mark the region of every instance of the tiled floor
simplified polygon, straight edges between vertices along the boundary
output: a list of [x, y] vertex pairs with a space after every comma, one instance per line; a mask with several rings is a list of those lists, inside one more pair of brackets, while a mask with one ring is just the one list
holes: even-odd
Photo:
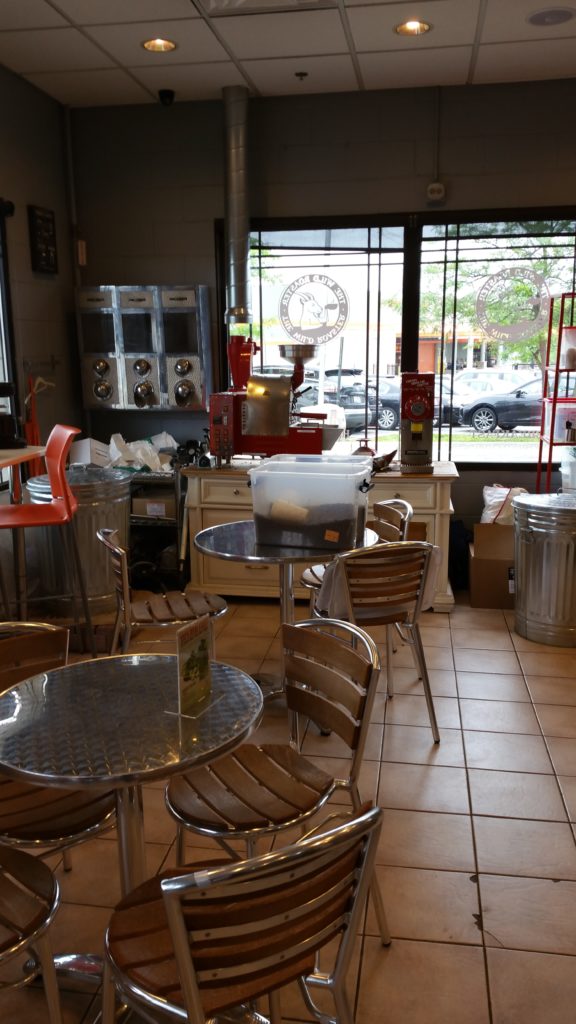
[[[422, 693], [408, 649], [400, 647], [395, 656], [395, 695], [392, 701], [377, 700], [363, 779], [364, 796], [377, 800], [386, 809], [377, 867], [394, 940], [388, 950], [380, 947], [371, 911], [359, 942], [354, 974], [358, 1024], [568, 1024], [576, 1018], [576, 651], [527, 642], [514, 633], [512, 612], [474, 610], [459, 602], [450, 614], [425, 614], [422, 631], [441, 733], [441, 745], [433, 746]], [[110, 909], [118, 897], [115, 838], [112, 833], [73, 852], [74, 871], [66, 875], [57, 864], [64, 899], [52, 932], [55, 949], [99, 952]], [[238, 600], [218, 623], [217, 656], [251, 672], [279, 670], [278, 613], [275, 604]], [[164, 808], [160, 783], [145, 792], [148, 866], [150, 873], [171, 862], [174, 830]], [[0, 994], [0, 1018], [4, 1024], [45, 1024], [46, 1014], [41, 991]], [[96, 997], [63, 992], [64, 1024], [80, 1024], [93, 1011]], [[332, 738], [315, 735], [305, 740], [305, 751], [334, 767], [339, 754]], [[260, 733], [279, 735], [285, 726], [282, 707], [271, 703]], [[296, 992], [289, 991], [282, 1003], [286, 1021], [309, 1020]]]

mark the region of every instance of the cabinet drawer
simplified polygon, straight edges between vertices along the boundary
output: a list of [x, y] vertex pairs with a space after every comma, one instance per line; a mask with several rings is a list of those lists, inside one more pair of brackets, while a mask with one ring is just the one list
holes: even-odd
[[218, 592], [227, 593], [234, 592], [225, 588], [230, 587], [240, 587], [239, 592], [252, 592], [269, 590], [277, 596], [279, 585], [279, 575], [278, 566], [271, 564], [250, 564], [203, 556], [203, 575], [205, 587], [214, 587]]
[[224, 509], [212, 509], [206, 508], [202, 510], [202, 529], [219, 525], [219, 524], [252, 519], [252, 509], [241, 508], [228, 510]]
[[400, 480], [398, 481], [391, 481], [389, 485], [378, 484], [370, 493], [371, 503], [392, 498], [400, 498], [410, 503], [414, 509], [435, 509], [437, 500], [437, 487], [433, 482], [423, 484]]
[[241, 478], [237, 480], [227, 479], [209, 478], [201, 480], [201, 500], [203, 504], [222, 505], [249, 506], [252, 510], [252, 494], [246, 479]]

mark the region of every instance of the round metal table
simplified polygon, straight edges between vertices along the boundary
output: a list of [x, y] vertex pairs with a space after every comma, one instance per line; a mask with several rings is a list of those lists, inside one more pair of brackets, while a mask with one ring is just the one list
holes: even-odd
[[212, 693], [195, 717], [179, 715], [177, 659], [173, 656], [149, 655], [121, 656], [75, 663], [37, 675], [14, 686], [0, 696], [0, 770], [11, 777], [46, 786], [99, 786], [116, 789], [118, 836], [122, 892], [126, 893], [146, 878], [141, 784], [207, 763], [233, 749], [247, 738], [262, 715], [263, 700], [260, 688], [250, 676], [235, 667], [216, 662], [211, 662]]
[[[311, 548], [261, 545], [256, 540], [254, 520], [247, 520], [219, 524], [199, 532], [194, 539], [195, 546], [203, 554], [233, 561], [275, 564], [279, 567], [280, 588], [281, 622], [294, 623], [294, 564], [326, 562], [337, 556], [341, 551], [323, 548]], [[367, 528], [364, 532], [364, 542], [362, 546], [370, 546], [378, 542], [378, 535], [373, 531]]]

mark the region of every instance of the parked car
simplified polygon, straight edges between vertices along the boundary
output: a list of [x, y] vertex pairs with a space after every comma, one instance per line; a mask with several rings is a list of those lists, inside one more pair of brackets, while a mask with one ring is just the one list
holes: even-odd
[[474, 430], [483, 433], [492, 432], [498, 427], [506, 431], [512, 430], [517, 426], [539, 426], [541, 422], [542, 392], [543, 384], [541, 376], [517, 387], [513, 390], [503, 393], [476, 395], [460, 405], [458, 420], [459, 424], [472, 426]]
[[[511, 388], [520, 386], [531, 381], [534, 377], [534, 371], [502, 367], [479, 369], [469, 369], [456, 373], [452, 382], [448, 373], [442, 379], [442, 423], [458, 424], [460, 407], [470, 401], [477, 394], [496, 394], [508, 392]], [[437, 375], [435, 386], [435, 420], [438, 421], [440, 413], [440, 379]]]

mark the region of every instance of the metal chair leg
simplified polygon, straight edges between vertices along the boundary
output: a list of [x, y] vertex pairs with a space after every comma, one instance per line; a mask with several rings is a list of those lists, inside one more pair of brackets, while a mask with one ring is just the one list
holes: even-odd
[[69, 525], [71, 543], [75, 565], [77, 579], [80, 590], [84, 613], [85, 623], [88, 634], [91, 652], [93, 658], [97, 658], [95, 639], [91, 615], [80, 554], [77, 537], [76, 525], [73, 518]]
[[440, 743], [440, 736], [437, 723], [435, 710], [425, 658], [424, 652], [418, 625], [414, 624], [410, 629], [410, 633], [413, 643], [418, 665], [420, 675], [422, 679], [434, 743]]
[[394, 693], [393, 666], [392, 659], [394, 651], [393, 634], [393, 628], [390, 624], [386, 626], [386, 658], [387, 696], [389, 699], [393, 697]]
[[0, 589], [6, 620], [11, 620], [11, 610], [5, 578], [1, 566], [0, 567]]
[[48, 1017], [50, 1024], [62, 1024], [60, 997], [53, 958], [50, 944], [47, 935], [45, 934], [35, 940], [34, 945], [41, 966], [44, 991], [48, 1008]]

